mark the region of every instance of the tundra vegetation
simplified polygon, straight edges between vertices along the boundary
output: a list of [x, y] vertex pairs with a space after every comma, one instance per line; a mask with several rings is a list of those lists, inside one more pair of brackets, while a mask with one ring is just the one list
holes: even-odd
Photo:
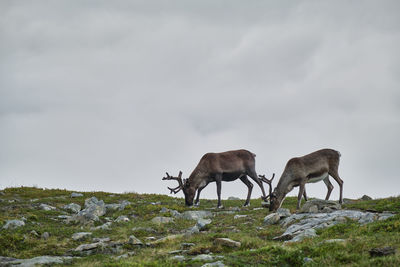
[[[24, 259], [47, 255], [52, 256], [70, 256], [62, 265], [79, 266], [202, 266], [209, 263], [231, 266], [359, 266], [400, 266], [400, 255], [398, 251], [400, 244], [400, 197], [395, 197], [367, 200], [344, 200], [343, 209], [377, 212], [391, 211], [395, 215], [385, 220], [378, 220], [361, 225], [352, 219], [344, 218], [333, 226], [316, 230], [316, 236], [295, 242], [288, 242], [273, 239], [285, 233], [285, 228], [280, 224], [265, 225], [264, 218], [271, 213], [267, 209], [262, 207], [259, 199], [251, 199], [251, 207], [243, 207], [243, 200], [222, 200], [224, 209], [216, 209], [217, 200], [202, 199], [201, 207], [187, 208], [183, 198], [176, 198], [164, 195], [127, 193], [123, 194], [115, 194], [104, 192], [81, 192], [72, 196], [71, 191], [54, 189], [42, 189], [29, 187], [5, 188], [0, 193], [0, 260], [6, 261], [4, 257]], [[372, 256], [369, 251], [373, 248], [393, 247], [396, 253], [385, 256]], [[282, 206], [292, 213], [296, 211], [297, 197], [287, 197]], [[201, 211], [207, 214], [211, 213], [212, 217], [190, 221], [185, 216], [192, 216], [194, 211]], [[6, 223], [13, 219], [23, 221], [23, 225], [5, 228]], [[70, 203], [75, 203], [81, 207], [81, 217], [73, 217], [80, 208]], [[82, 247], [86, 244], [98, 244], [96, 245]]]

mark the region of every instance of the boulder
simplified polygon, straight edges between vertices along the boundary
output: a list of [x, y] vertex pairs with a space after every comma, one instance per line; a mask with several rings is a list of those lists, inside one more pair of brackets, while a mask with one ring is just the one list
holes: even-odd
[[104, 247], [105, 246], [103, 242], [95, 242], [97, 243], [83, 244], [79, 245], [78, 247], [73, 250], [76, 252], [81, 252], [85, 251], [92, 250], [102, 247]]
[[235, 215], [234, 218], [235, 219], [245, 218], [249, 216], [247, 215]]
[[41, 203], [43, 204], [40, 204], [39, 208], [46, 211], [56, 210], [56, 208], [47, 204]]
[[63, 210], [64, 209], [71, 212], [76, 213], [77, 213], [81, 210], [81, 206], [77, 204], [73, 203], [69, 203], [71, 204], [65, 205], [63, 206]]
[[143, 246], [143, 245], [142, 241], [137, 238], [133, 235], [132, 234], [129, 238], [128, 243], [129, 244], [137, 246]]
[[231, 196], [230, 197], [229, 196], [227, 200], [240, 200], [240, 198]]
[[279, 214], [280, 218], [285, 218], [290, 216], [291, 214], [289, 209], [285, 208], [278, 208], [276, 212], [277, 213]]
[[172, 257], [171, 256], [171, 260], [175, 260], [176, 261], [181, 262], [185, 260], [185, 257], [181, 255], [176, 255]]
[[210, 219], [203, 219], [201, 218], [197, 220], [196, 226], [197, 226], [199, 230], [203, 230], [206, 226], [207, 225], [211, 223], [213, 221]]
[[[33, 267], [39, 265], [43, 265], [48, 266], [56, 264], [65, 264], [68, 262], [72, 261], [73, 258], [68, 256], [38, 256], [40, 257], [36, 257], [29, 259], [15, 259], [11, 261], [9, 261], [7, 265], [4, 266], [16, 266]], [[1, 263], [0, 261], [0, 265], [2, 266]]]
[[221, 261], [215, 261], [217, 262], [207, 263], [201, 266], [202, 267], [223, 267], [225, 266], [223, 262]]
[[372, 198], [371, 197], [367, 195], [363, 195], [360, 199], [364, 201], [372, 200]]
[[212, 212], [203, 210], [198, 210], [200, 211], [186, 211], [181, 214], [180, 215], [179, 217], [184, 219], [191, 220], [197, 220], [203, 218], [208, 218], [213, 216]]
[[115, 222], [128, 222], [131, 220], [126, 216], [123, 215], [119, 216], [116, 220], [115, 218]]
[[159, 224], [163, 224], [170, 223], [174, 221], [174, 219], [170, 217], [164, 217], [156, 216], [158, 217], [154, 217], [151, 221], [152, 223]]
[[72, 192], [70, 196], [72, 198], [83, 197], [83, 194], [81, 193]]
[[214, 240], [214, 244], [219, 245], [230, 247], [240, 247], [241, 245], [241, 243], [237, 241], [232, 240], [228, 238], [217, 238]]
[[76, 241], [80, 241], [84, 240], [93, 234], [90, 232], [77, 232], [79, 233], [75, 233], [72, 235], [72, 239]]
[[43, 234], [42, 232], [41, 239], [46, 240], [50, 237], [50, 234], [48, 232], [44, 232]]
[[301, 241], [306, 238], [311, 238], [317, 236], [316, 233], [316, 231], [314, 229], [310, 228], [311, 229], [307, 229], [294, 237], [294, 238], [289, 241], [292, 242], [296, 242]]
[[266, 225], [270, 225], [278, 223], [280, 219], [280, 215], [277, 213], [272, 213], [268, 215], [264, 218], [263, 224], [264, 223]]
[[198, 255], [193, 258], [192, 259], [192, 260], [205, 261], [212, 261], [214, 259], [213, 256], [212, 256], [208, 254], [200, 254]]
[[102, 225], [95, 227], [90, 228], [93, 230], [106, 230], [110, 229], [110, 228], [112, 224], [112, 222], [109, 222], [105, 223]]
[[301, 208], [299, 212], [300, 213], [316, 213], [323, 210], [325, 207], [329, 208], [333, 210], [339, 210], [341, 209], [341, 205], [335, 201], [325, 200], [318, 199], [314, 199], [307, 201]]
[[5, 225], [3, 225], [2, 229], [14, 229], [25, 225], [25, 222], [21, 220], [19, 220], [13, 219], [15, 220], [10, 220], [6, 221]]

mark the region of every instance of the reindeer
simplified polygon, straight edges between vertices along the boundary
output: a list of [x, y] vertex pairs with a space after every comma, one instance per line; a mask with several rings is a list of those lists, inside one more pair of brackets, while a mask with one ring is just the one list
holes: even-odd
[[328, 191], [325, 199], [328, 200], [333, 189], [333, 185], [329, 182], [329, 175], [340, 185], [340, 194], [339, 203], [343, 203], [343, 182], [338, 174], [339, 160], [341, 155], [338, 151], [330, 149], [322, 149], [301, 157], [292, 158], [288, 161], [279, 181], [278, 184], [270, 196], [270, 200], [269, 211], [276, 211], [281, 205], [286, 195], [295, 187], [299, 186], [297, 209], [300, 209], [300, 204], [303, 194], [305, 199], [307, 202], [307, 196], [305, 190], [305, 184], [318, 182], [322, 180], [326, 184]]
[[267, 198], [264, 190], [262, 181], [257, 176], [255, 169], [255, 157], [256, 155], [246, 150], [235, 150], [219, 153], [207, 153], [203, 156], [198, 164], [191, 174], [188, 179], [182, 180], [182, 172], [179, 172], [178, 177], [173, 177], [168, 174], [161, 180], [177, 180], [179, 184], [176, 188], [168, 188], [171, 192], [175, 194], [182, 190], [185, 196], [185, 204], [188, 206], [192, 206], [196, 191], [197, 191], [197, 196], [195, 201], [195, 205], [199, 205], [200, 192], [211, 182], [216, 182], [217, 186], [218, 204], [218, 208], [222, 208], [221, 201], [221, 182], [226, 181], [230, 182], [239, 179], [248, 187], [248, 192], [246, 201], [244, 205], [248, 207], [253, 186], [247, 177], [248, 176], [258, 184], [261, 189], [263, 195], [263, 199]]

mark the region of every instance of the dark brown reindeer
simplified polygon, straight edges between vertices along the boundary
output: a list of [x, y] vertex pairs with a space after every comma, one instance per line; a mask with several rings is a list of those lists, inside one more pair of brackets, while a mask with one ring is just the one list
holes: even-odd
[[267, 199], [262, 182], [257, 176], [255, 169], [255, 157], [256, 155], [246, 150], [236, 150], [219, 153], [208, 153], [203, 156], [198, 164], [191, 174], [188, 179], [182, 180], [182, 172], [180, 172], [178, 177], [173, 177], [168, 174], [161, 180], [177, 180], [179, 184], [176, 188], [168, 188], [171, 192], [175, 194], [182, 190], [185, 196], [185, 204], [188, 206], [192, 206], [196, 191], [197, 191], [197, 196], [195, 201], [195, 205], [198, 205], [201, 191], [211, 182], [215, 181], [217, 185], [218, 207], [221, 208], [221, 181], [233, 181], [239, 179], [248, 187], [248, 193], [246, 201], [244, 205], [248, 207], [253, 185], [246, 176], [250, 176], [260, 187], [263, 195], [263, 199]]
[[302, 196], [304, 195], [305, 200], [307, 201], [307, 196], [305, 190], [305, 184], [318, 182], [322, 180], [326, 185], [328, 189], [326, 200], [328, 200], [333, 189], [333, 185], [329, 182], [329, 175], [336, 180], [340, 187], [340, 194], [339, 203], [343, 203], [343, 182], [339, 176], [338, 172], [339, 162], [341, 154], [338, 151], [330, 149], [322, 149], [301, 157], [292, 158], [287, 163], [278, 184], [270, 196], [270, 200], [269, 211], [276, 211], [281, 205], [286, 195], [295, 187], [299, 186], [297, 209], [299, 209]]

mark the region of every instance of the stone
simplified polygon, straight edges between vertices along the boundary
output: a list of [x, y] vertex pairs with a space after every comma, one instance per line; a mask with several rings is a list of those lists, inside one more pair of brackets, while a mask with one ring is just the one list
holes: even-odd
[[127, 253], [126, 253], [122, 255], [115, 257], [116, 260], [127, 258], [132, 256], [135, 255], [135, 252], [129, 252]]
[[[318, 199], [314, 199], [307, 201], [301, 208], [299, 212], [300, 213], [315, 213], [322, 210], [325, 207], [327, 207], [334, 210], [339, 210], [341, 209], [341, 205], [338, 203], [334, 201]], [[316, 206], [316, 208], [314, 207], [312, 206]]]
[[193, 258], [192, 259], [192, 260], [205, 261], [212, 261], [214, 259], [213, 256], [212, 256], [208, 254], [200, 254], [198, 255]]
[[133, 235], [132, 234], [129, 238], [128, 243], [129, 244], [137, 246], [143, 246], [143, 242], [137, 238]]
[[159, 224], [163, 224], [170, 223], [174, 221], [174, 219], [170, 217], [154, 217], [151, 221], [152, 223]]
[[107, 210], [117, 211], [117, 210], [121, 211], [125, 209], [125, 207], [131, 204], [132, 203], [126, 200], [123, 200], [123, 201], [117, 204], [116, 203], [114, 204], [105, 204], [106, 211]]
[[383, 256], [394, 255], [396, 253], [396, 249], [393, 247], [387, 246], [389, 247], [375, 248], [374, 248], [370, 250], [369, 249], [369, 253], [371, 257], [378, 257]]
[[131, 220], [126, 216], [122, 215], [118, 217], [115, 221], [116, 222], [128, 222]]
[[76, 252], [80, 252], [84, 251], [91, 250], [101, 247], [104, 247], [104, 243], [102, 242], [95, 242], [97, 243], [83, 244], [79, 245], [78, 247], [73, 250]]
[[[39, 265], [43, 265], [47, 266], [49, 265], [60, 264], [69, 263], [74, 258], [67, 256], [38, 256], [40, 257], [36, 257], [29, 259], [15, 259], [11, 261], [8, 261], [7, 265], [4, 266], [9, 266], [8, 264], [12, 265], [12, 266], [16, 266], [33, 267]], [[0, 261], [0, 265], [2, 266], [1, 263]]]
[[171, 260], [175, 260], [176, 261], [181, 262], [185, 260], [185, 257], [181, 255], [177, 255], [172, 257], [171, 256]]
[[264, 223], [266, 225], [270, 225], [278, 223], [280, 219], [280, 215], [277, 213], [272, 213], [268, 215], [264, 218], [263, 224]]
[[43, 204], [40, 204], [39, 208], [46, 211], [56, 210], [56, 208], [52, 206], [42, 203]]
[[40, 235], [34, 230], [33, 229], [30, 233], [31, 235], [38, 238]]
[[67, 205], [62, 206], [64, 207], [62, 208], [73, 213], [77, 213], [81, 210], [81, 206], [77, 204], [73, 203], [71, 203]]
[[176, 217], [180, 217], [181, 215], [182, 214], [175, 210], [170, 210], [170, 212], [171, 216]]
[[217, 262], [207, 263], [201, 266], [202, 267], [223, 267], [225, 266], [222, 261], [215, 261]]
[[278, 208], [276, 212], [277, 213], [279, 214], [280, 218], [285, 218], [290, 216], [291, 214], [289, 209], [285, 208]]
[[312, 262], [313, 262], [313, 259], [308, 257], [304, 257], [303, 260], [305, 263]]
[[294, 237], [294, 238], [289, 241], [291, 242], [297, 242], [301, 241], [306, 238], [311, 238], [317, 236], [315, 230], [311, 228], [312, 229], [307, 229]]
[[165, 213], [169, 211], [169, 209], [165, 207], [162, 207], [160, 211], [160, 213]]
[[360, 199], [364, 201], [372, 200], [372, 198], [371, 197], [367, 195], [363, 195]]
[[191, 220], [197, 220], [203, 218], [208, 218], [213, 216], [212, 212], [210, 211], [201, 210], [197, 211], [186, 211], [182, 213], [179, 217], [184, 219]]
[[230, 247], [240, 247], [241, 245], [241, 243], [237, 241], [232, 240], [228, 238], [217, 238], [214, 240], [214, 244], [219, 245]]
[[201, 218], [197, 220], [196, 226], [197, 226], [199, 230], [203, 230], [206, 226], [212, 222], [212, 220], [210, 219], [203, 219]]
[[42, 232], [41, 239], [46, 240], [50, 237], [50, 234], [48, 232], [44, 232], [43, 234]]
[[83, 194], [82, 193], [78, 193], [72, 192], [70, 196], [72, 198], [83, 197]]
[[76, 241], [81, 241], [86, 239], [92, 235], [92, 233], [90, 232], [77, 232], [79, 233], [75, 233], [72, 235], [72, 239]]
[[200, 230], [197, 225], [194, 226], [186, 230], [185, 233], [189, 235], [197, 233], [201, 232], [200, 231]]
[[99, 242], [103, 243], [110, 242], [111, 239], [108, 237], [105, 237], [101, 238], [93, 238], [93, 242]]
[[240, 198], [231, 196], [230, 197], [229, 196], [227, 200], [240, 200]]
[[170, 235], [156, 240], [148, 244], [151, 245], [156, 245], [167, 241], [176, 239], [185, 236], [182, 234], [178, 234], [174, 235]]
[[230, 207], [229, 210], [234, 212], [238, 212], [242, 210], [238, 207]]
[[344, 239], [328, 239], [330, 240], [325, 240], [320, 243], [342, 243], [347, 241]]
[[108, 222], [104, 224], [96, 227], [92, 227], [91, 229], [94, 230], [106, 230], [110, 229], [110, 228], [112, 224], [112, 222]]
[[249, 216], [247, 215], [235, 215], [234, 218], [235, 219], [245, 218]]
[[13, 219], [15, 220], [10, 220], [6, 221], [5, 225], [3, 225], [2, 229], [14, 229], [25, 225], [25, 222], [21, 220], [19, 220]]

